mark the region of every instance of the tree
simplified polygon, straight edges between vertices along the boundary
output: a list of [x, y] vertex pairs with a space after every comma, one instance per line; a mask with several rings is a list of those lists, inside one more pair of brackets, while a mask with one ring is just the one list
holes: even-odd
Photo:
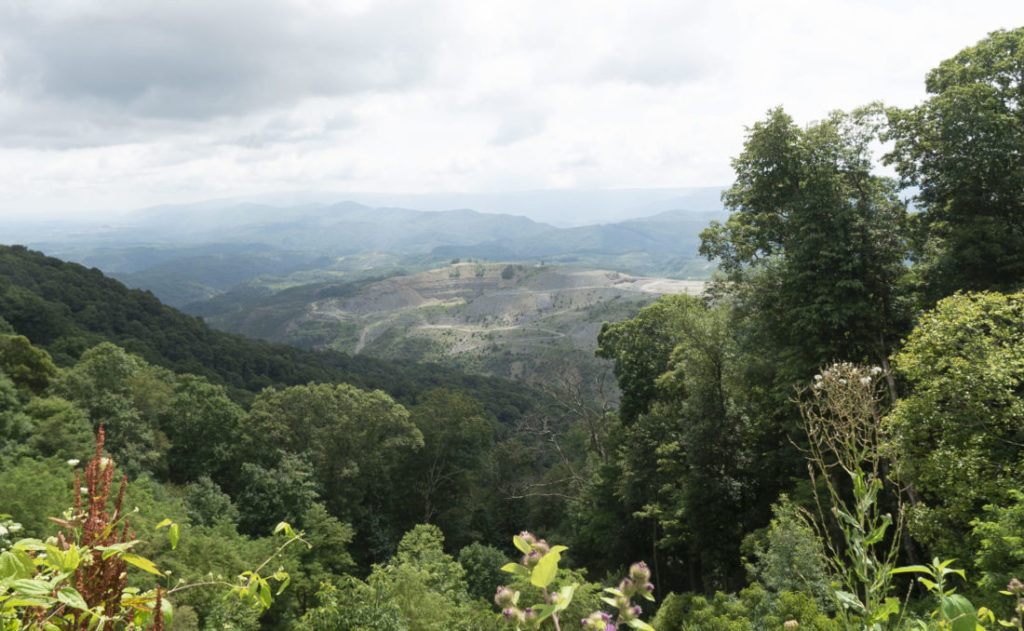
[[889, 110], [890, 130], [887, 135], [895, 144], [885, 161], [894, 165], [906, 185], [917, 186], [916, 204], [921, 210], [913, 216], [918, 229], [915, 249], [929, 304], [957, 290], [1012, 290], [1020, 288], [1024, 282], [1024, 100], [1020, 97], [1024, 79], [1024, 27], [1009, 31], [995, 31], [983, 40], [942, 63], [927, 75], [925, 85], [930, 98], [914, 108]]
[[[744, 523], [751, 519], [750, 511], [757, 488], [756, 459], [749, 456], [757, 441], [746, 412], [745, 379], [727, 304], [707, 307], [701, 299], [680, 295], [663, 297], [630, 320], [603, 326], [598, 353], [613, 359], [622, 394], [621, 424], [608, 442], [618, 445], [616, 463], [599, 471], [596, 483], [587, 491], [588, 519], [583, 533], [606, 537], [615, 530], [594, 521], [608, 515], [600, 506], [612, 503], [604, 496], [612, 491], [631, 521], [643, 517], [650, 525], [631, 523], [621, 535], [625, 540], [611, 545], [617, 554], [639, 554], [629, 546], [636, 545], [637, 530], [650, 534], [648, 553], [658, 580], [670, 588], [686, 582], [690, 589], [738, 584], [743, 577], [738, 554]], [[595, 550], [610, 544], [593, 542]]]
[[54, 384], [54, 392], [73, 402], [87, 412], [96, 430], [102, 422], [106, 430], [106, 445], [123, 470], [133, 477], [143, 472], [162, 473], [165, 465], [164, 454], [169, 446], [166, 436], [159, 429], [159, 416], [171, 395], [175, 377], [170, 371], [154, 366], [106, 341], [86, 351], [74, 367], [62, 373]]
[[831, 113], [826, 119], [801, 129], [780, 107], [749, 129], [742, 154], [733, 161], [736, 183], [722, 195], [726, 206], [732, 211], [725, 225], [715, 222], [701, 234], [700, 252], [710, 259], [716, 259], [730, 284], [726, 287], [758, 322], [789, 390], [792, 383], [808, 378], [817, 367], [842, 358], [886, 366], [889, 354], [908, 322], [896, 285], [904, 273], [905, 247], [903, 233], [906, 212], [894, 181], [873, 174], [870, 147], [877, 137], [878, 122], [875, 109]]
[[408, 503], [419, 510], [414, 522], [439, 524], [446, 532], [465, 535], [472, 510], [473, 476], [480, 477], [484, 460], [493, 442], [493, 431], [480, 404], [463, 393], [441, 389], [426, 392], [410, 410], [410, 420], [423, 435], [424, 447], [403, 459], [401, 476], [415, 496]]
[[[393, 485], [408, 485], [406, 480], [393, 480], [393, 475], [404, 459], [423, 446], [423, 435], [409, 419], [409, 412], [382, 391], [365, 391], [346, 384], [310, 384], [281, 390], [267, 389], [255, 398], [244, 423], [243, 450], [263, 471], [271, 471], [285, 454], [308, 461], [319, 494], [331, 514], [354, 525], [361, 536], [375, 537], [385, 533], [368, 523], [372, 514], [381, 515], [391, 494], [400, 493]], [[361, 551], [373, 554], [379, 550], [364, 543]], [[235, 502], [243, 512], [242, 502]]]
[[51, 379], [57, 375], [57, 369], [48, 353], [31, 345], [27, 337], [19, 335], [8, 335], [0, 334], [0, 372], [5, 373], [17, 385], [37, 395], [41, 394], [48, 386]]
[[908, 384], [910, 392], [897, 403], [888, 417], [900, 450], [903, 479], [912, 485], [921, 500], [909, 510], [908, 527], [912, 536], [943, 558], [963, 558], [963, 549], [978, 549], [972, 540], [969, 524], [985, 505], [1003, 505], [1010, 489], [1024, 490], [1024, 347], [1024, 294], [957, 294], [939, 301], [933, 310], [925, 313], [894, 360], [894, 365]]
[[224, 388], [210, 383], [204, 378], [191, 375], [183, 375], [176, 378], [173, 393], [160, 412], [160, 426], [171, 442], [167, 457], [170, 480], [178, 483], [197, 480], [201, 476], [205, 475], [221, 482], [229, 481], [237, 471], [237, 461], [244, 410], [229, 399]]

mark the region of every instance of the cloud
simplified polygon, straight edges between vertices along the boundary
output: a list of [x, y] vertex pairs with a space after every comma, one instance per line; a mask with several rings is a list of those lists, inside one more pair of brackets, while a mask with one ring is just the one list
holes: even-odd
[[[429, 2], [385, 2], [348, 13], [336, 11], [331, 3], [265, 0], [220, 0], [213, 2], [190, 0], [104, 0], [32, 5], [5, 4], [0, 10], [0, 129], [4, 143], [63, 138], [88, 145], [97, 140], [90, 135], [89, 127], [120, 132], [142, 124], [150, 131], [154, 122], [188, 123], [291, 107], [309, 98], [345, 96], [364, 92], [406, 89], [427, 79], [441, 39], [439, 31], [445, 12]], [[14, 133], [30, 118], [35, 121], [28, 133]]]

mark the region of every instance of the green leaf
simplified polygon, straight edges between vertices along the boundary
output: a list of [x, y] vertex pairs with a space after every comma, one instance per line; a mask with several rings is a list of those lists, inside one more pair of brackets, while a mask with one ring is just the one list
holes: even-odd
[[642, 631], [657, 631], [647, 623], [639, 619], [635, 618], [627, 622], [628, 626], [634, 629], [638, 629]]
[[866, 612], [865, 607], [854, 594], [840, 590], [834, 590], [835, 597], [845, 608], [854, 610], [857, 614], [864, 615]]
[[932, 574], [931, 568], [923, 565], [913, 565], [909, 566], [903, 566], [890, 570], [890, 574], [915, 573], [922, 573], [930, 575]]
[[559, 591], [557, 601], [555, 604], [555, 611], [559, 612], [564, 610], [571, 604], [574, 594], [579, 584], [574, 583], [562, 587]]
[[515, 563], [507, 563], [501, 567], [501, 570], [509, 573], [524, 576], [529, 576], [530, 572], [528, 568], [519, 564]]
[[158, 576], [162, 576], [162, 574], [151, 560], [132, 553], [127, 553], [122, 557], [126, 562], [147, 572], [154, 574]]
[[104, 561], [117, 554], [125, 552], [130, 549], [135, 545], [135, 541], [130, 541], [121, 543], [104, 546], [96, 546], [96, 549], [103, 551], [102, 558]]
[[36, 579], [22, 579], [14, 582], [11, 586], [15, 592], [29, 596], [47, 596], [52, 591], [53, 587], [49, 582]]
[[518, 550], [524, 554], [528, 554], [532, 549], [530, 545], [523, 539], [516, 534], [513, 538], [513, 542], [515, 546]]
[[56, 596], [57, 600], [76, 609], [85, 611], [89, 608], [86, 602], [77, 590], [69, 586], [65, 586], [59, 590]]
[[294, 532], [292, 528], [289, 523], [281, 521], [277, 524], [273, 531], [273, 534], [276, 535], [282, 532], [289, 537], [294, 537]]
[[176, 549], [177, 544], [179, 539], [179, 527], [177, 523], [172, 523], [169, 528], [168, 535], [169, 540], [172, 550]]
[[161, 598], [161, 611], [165, 627], [170, 628], [172, 627], [174, 612], [173, 605], [168, 598]]
[[269, 585], [266, 581], [260, 581], [260, 593], [259, 595], [260, 601], [264, 609], [269, 609], [272, 603], [271, 591]]
[[534, 607], [534, 610], [537, 614], [536, 622], [540, 622], [552, 616], [556, 611], [555, 605], [545, 605], [540, 607]]
[[35, 573], [35, 566], [32, 560], [24, 551], [18, 550], [4, 551], [0, 556], [0, 581], [9, 581], [23, 579], [30, 579]]
[[557, 573], [560, 554], [559, 546], [556, 546], [543, 556], [534, 568], [530, 578], [532, 584], [537, 587], [544, 588], [548, 586], [554, 578]]
[[964, 596], [957, 594], [953, 594], [943, 599], [942, 606], [942, 610], [945, 616], [952, 622], [951, 627], [951, 631], [975, 631], [977, 621], [974, 607]]
[[22, 539], [15, 543], [13, 547], [15, 549], [29, 551], [46, 551], [46, 544], [38, 539]]
[[167, 518], [163, 520], [154, 527], [155, 530], [158, 530], [164, 527], [170, 526], [174, 523], [171, 519]]

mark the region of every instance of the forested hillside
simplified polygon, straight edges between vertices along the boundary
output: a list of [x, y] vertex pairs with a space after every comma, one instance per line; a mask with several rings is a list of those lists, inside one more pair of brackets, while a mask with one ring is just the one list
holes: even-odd
[[[297, 351], [214, 333], [197, 320], [163, 307], [149, 294], [129, 291], [98, 273], [18, 248], [4, 248], [0, 286], [0, 615], [10, 628], [88, 628], [90, 621], [124, 621], [133, 616], [152, 629], [658, 629], [658, 631], [812, 629], [815, 631], [1024, 628], [1024, 28], [994, 34], [941, 64], [927, 76], [928, 99], [909, 110], [874, 105], [807, 123], [796, 122], [781, 106], [748, 128], [733, 185], [723, 194], [730, 216], [701, 233], [701, 251], [721, 273], [703, 296], [672, 295], [643, 308], [634, 318], [603, 324], [596, 354], [612, 362], [622, 401], [613, 411], [587, 395], [586, 383], [552, 383], [542, 394], [426, 368]], [[872, 151], [884, 146], [899, 180], [880, 175]], [[116, 504], [140, 507], [125, 526]], [[156, 612], [167, 602], [177, 611], [172, 622]], [[112, 469], [126, 474], [122, 499]]]

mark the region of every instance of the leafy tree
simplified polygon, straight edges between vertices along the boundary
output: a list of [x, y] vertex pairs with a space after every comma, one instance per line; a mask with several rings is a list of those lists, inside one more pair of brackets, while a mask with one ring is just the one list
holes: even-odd
[[69, 482], [71, 470], [67, 462], [61, 459], [33, 460], [26, 457], [13, 462], [5, 462], [0, 472], [0, 505], [5, 513], [9, 514], [24, 527], [24, 536], [42, 538], [56, 533], [56, 527], [48, 518], [54, 515], [58, 515], [71, 504], [72, 494]]
[[377, 585], [380, 581], [379, 577], [372, 577], [368, 583], [350, 576], [343, 576], [338, 587], [329, 583], [323, 583], [317, 595], [318, 603], [316, 607], [308, 610], [302, 617], [301, 627], [313, 631], [407, 631], [408, 627], [404, 623], [398, 605], [385, 594]]
[[102, 423], [106, 430], [108, 448], [124, 471], [133, 477], [143, 472], [163, 473], [165, 465], [164, 454], [169, 446], [166, 436], [159, 430], [159, 415], [170, 395], [174, 376], [168, 370], [156, 367], [110, 343], [102, 343], [85, 352], [75, 366], [61, 374], [54, 384], [54, 392], [74, 402], [88, 413], [95, 431]]
[[479, 485], [485, 457], [491, 448], [493, 431], [480, 404], [463, 393], [439, 389], [424, 393], [409, 411], [409, 419], [423, 436], [423, 448], [405, 457], [398, 475], [413, 493], [405, 496], [408, 507], [419, 511], [412, 515], [414, 522], [437, 523], [447, 532], [467, 533], [472, 512], [472, 490]]
[[870, 108], [849, 114], [836, 111], [823, 120], [801, 129], [780, 107], [749, 129], [742, 154], [733, 161], [736, 183], [722, 195], [726, 206], [732, 211], [725, 225], [715, 222], [701, 234], [701, 254], [718, 261], [732, 291], [765, 333], [766, 352], [776, 357], [788, 389], [821, 366], [839, 358], [885, 365], [908, 320], [896, 286], [903, 274], [905, 209], [894, 181], [873, 174], [870, 147], [877, 138], [876, 112]]
[[244, 463], [241, 468], [241, 487], [235, 496], [235, 503], [239, 510], [239, 530], [246, 534], [259, 534], [267, 531], [282, 521], [295, 522], [309, 510], [318, 498], [313, 469], [306, 457], [283, 451], [276, 465], [268, 468], [254, 463]]
[[[637, 531], [652, 533], [650, 556], [658, 583], [671, 588], [686, 582], [691, 589], [738, 584], [743, 579], [738, 550], [747, 520], [756, 519], [753, 498], [758, 492], [757, 469], [748, 451], [758, 439], [746, 413], [745, 380], [731, 325], [729, 308], [724, 304], [708, 307], [698, 297], [665, 296], [630, 320], [604, 326], [598, 352], [613, 359], [623, 393], [622, 427], [614, 433], [610, 442], [620, 445], [614, 467], [599, 470], [598, 484], [590, 490], [587, 500], [611, 504], [614, 500], [599, 498], [600, 488], [614, 480], [614, 494], [627, 513], [612, 520], [646, 518], [651, 526], [634, 523], [622, 533], [623, 542], [588, 543], [586, 547], [603, 545], [619, 551], [635, 545]], [[603, 522], [586, 525], [587, 536], [607, 537], [612, 526]], [[594, 506], [588, 506], [586, 521], [610, 515]], [[659, 552], [667, 557], [662, 564]]]
[[84, 410], [68, 401], [57, 397], [32, 398], [24, 407], [24, 413], [32, 422], [34, 426], [33, 434], [28, 443], [40, 455], [46, 458], [55, 457], [67, 460], [74, 459], [84, 460], [89, 454], [94, 438], [92, 424]]
[[32, 393], [38, 395], [44, 392], [48, 386], [50, 381], [57, 373], [57, 369], [47, 352], [31, 345], [28, 339], [21, 335], [6, 335], [0, 334], [0, 372], [5, 373], [18, 386], [26, 389]]
[[921, 210], [913, 216], [918, 230], [916, 253], [927, 297], [932, 302], [957, 290], [1015, 290], [1024, 282], [1024, 147], [1024, 103], [1020, 93], [1024, 78], [1024, 27], [1009, 31], [996, 31], [972, 47], [966, 48], [928, 73], [925, 84], [929, 97], [923, 104], [904, 110], [889, 110], [890, 128], [888, 135], [895, 145], [885, 159], [896, 167], [905, 184], [917, 186], [916, 204]]
[[232, 502], [230, 497], [208, 476], [203, 476], [185, 486], [185, 499], [189, 521], [195, 526], [214, 526], [221, 523], [236, 524], [239, 519], [239, 512]]
[[444, 538], [437, 526], [419, 524], [406, 534], [399, 544], [397, 553], [388, 564], [375, 566], [369, 582], [383, 592], [398, 608], [405, 627], [411, 631], [428, 631], [484, 629], [497, 629], [495, 616], [489, 613], [490, 607], [471, 600], [468, 595], [464, 568], [442, 549]]
[[171, 444], [167, 456], [170, 480], [177, 482], [196, 480], [202, 474], [222, 481], [231, 481], [237, 472], [238, 452], [241, 435], [241, 423], [246, 412], [229, 398], [224, 387], [209, 383], [205, 378], [183, 374], [175, 379], [173, 393], [161, 408], [159, 414], [159, 425]]
[[[254, 400], [245, 422], [244, 449], [267, 472], [283, 454], [307, 460], [319, 494], [331, 514], [355, 525], [360, 532], [374, 510], [383, 511], [394, 484], [408, 484], [391, 478], [402, 460], [424, 445], [422, 433], [410, 422], [408, 411], [383, 392], [361, 390], [349, 385], [310, 384], [281, 390], [267, 389]], [[258, 472], [253, 463], [247, 476]], [[243, 501], [237, 501], [244, 519]]]
[[497, 587], [503, 583], [506, 576], [499, 570], [509, 560], [503, 552], [495, 547], [474, 542], [460, 550], [458, 557], [459, 564], [465, 569], [468, 594], [472, 597], [488, 600], [493, 596]]
[[812, 527], [807, 524], [799, 510], [787, 496], [783, 495], [773, 507], [773, 519], [763, 532], [749, 534], [743, 545], [752, 552], [753, 562], [747, 566], [751, 579], [763, 585], [770, 594], [778, 595], [784, 592], [803, 592], [813, 597], [818, 605], [824, 608], [831, 602], [829, 579], [823, 560], [821, 545]]
[[903, 479], [911, 484], [920, 500], [909, 509], [908, 528], [915, 539], [927, 545], [940, 557], [962, 559], [966, 541], [969, 549], [977, 549], [968, 525], [986, 504], [1000, 505], [1009, 489], [1024, 489], [1024, 348], [1024, 294], [979, 293], [954, 295], [939, 301], [933, 310], [925, 313], [894, 360], [895, 367], [908, 383], [911, 391], [897, 403], [888, 417], [900, 452]]

